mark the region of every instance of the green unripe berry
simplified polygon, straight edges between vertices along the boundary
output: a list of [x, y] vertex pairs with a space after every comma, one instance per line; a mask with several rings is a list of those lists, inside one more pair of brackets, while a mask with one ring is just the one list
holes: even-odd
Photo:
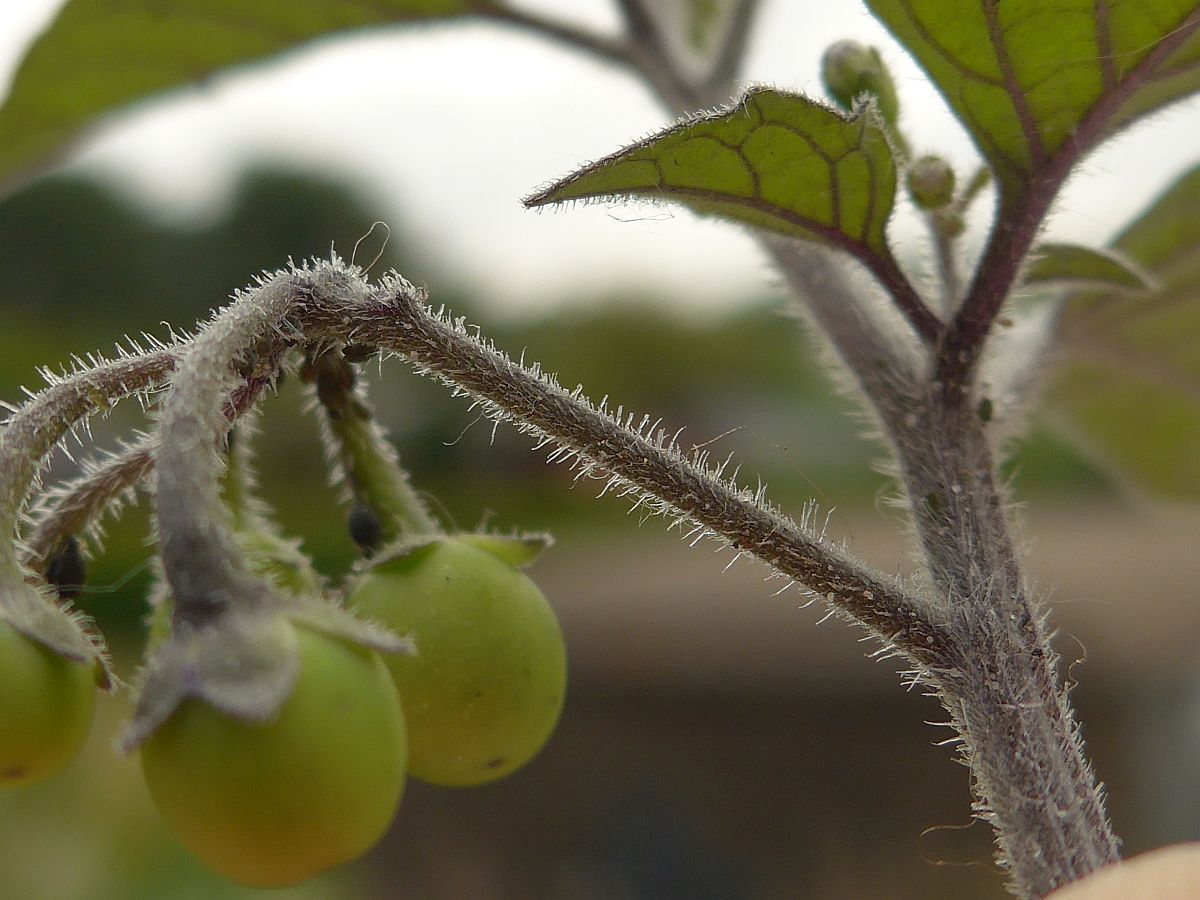
[[875, 96], [881, 116], [892, 127], [896, 126], [899, 113], [899, 101], [894, 82], [877, 48], [869, 47], [854, 40], [843, 40], [830, 45], [823, 55], [821, 65], [821, 77], [828, 93], [843, 109], [851, 110], [855, 100], [864, 93]]
[[953, 200], [955, 188], [955, 173], [950, 164], [937, 155], [924, 155], [912, 162], [907, 173], [907, 185], [909, 193], [917, 205], [923, 209], [930, 210], [943, 208]]
[[394, 684], [377, 652], [300, 626], [297, 631], [300, 669], [296, 686], [273, 721], [252, 724], [230, 716], [199, 700], [188, 699], [142, 744], [141, 765], [154, 804], [191, 851], [230, 880], [256, 887], [279, 887], [297, 883], [362, 855], [382, 837], [393, 819], [406, 780], [406, 731]]
[[350, 593], [349, 604], [365, 617], [378, 619], [394, 631], [414, 638], [416, 656], [390, 656], [385, 660], [399, 690], [408, 725], [411, 775], [431, 783], [453, 786], [473, 785], [495, 780], [514, 771], [535, 756], [551, 734], [561, 711], [566, 689], [566, 657], [562, 635], [554, 613], [536, 585], [510, 562], [459, 539], [445, 538], [393, 559], [384, 559], [365, 574]]
[[96, 675], [94, 666], [64, 658], [0, 619], [0, 786], [34, 783], [59, 773], [73, 760], [89, 735], [95, 705]]

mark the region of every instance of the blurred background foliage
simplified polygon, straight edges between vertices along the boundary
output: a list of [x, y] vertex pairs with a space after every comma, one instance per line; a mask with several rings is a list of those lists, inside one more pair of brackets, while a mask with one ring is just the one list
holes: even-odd
[[[966, 822], [967, 782], [921, 722], [936, 712], [924, 699], [899, 694], [887, 667], [867, 667], [849, 630], [811, 629], [812, 616], [795, 617], [798, 600], [773, 598], [752, 565], [715, 579], [725, 560], [689, 549], [655, 523], [636, 530], [622, 501], [594, 501], [596, 488], [530, 451], [528, 440], [479, 418], [466, 404], [393, 360], [368, 368], [379, 417], [443, 518], [463, 528], [550, 529], [561, 541], [536, 572], [562, 614], [572, 658], [572, 694], [559, 732], [534, 766], [491, 788], [455, 793], [411, 785], [394, 832], [365, 863], [283, 894], [294, 898], [394, 897], [734, 898], [800, 896], [946, 897], [1000, 895], [983, 828], [941, 827]], [[761, 476], [775, 501], [796, 514], [809, 497], [838, 510], [834, 525], [871, 542], [862, 521], [896, 525], [881, 507], [889, 483], [870, 467], [879, 454], [818, 366], [816, 350], [779, 295], [748, 296], [731, 313], [682, 316], [629, 284], [601, 296], [570, 298], [535, 317], [503, 318], [485, 295], [411, 253], [404, 225], [395, 222], [377, 269], [394, 266], [509, 349], [631, 410], [651, 412], [718, 457], [733, 452], [748, 483]], [[347, 255], [372, 224], [355, 186], [329, 176], [259, 167], [247, 170], [226, 214], [201, 223], [161, 222], [102, 183], [62, 175], [38, 181], [0, 204], [1, 396], [16, 401], [21, 384], [36, 388], [35, 366], [65, 366], [71, 353], [103, 352], [126, 335], [188, 327], [261, 268], [337, 249]], [[241, 898], [255, 894], [224, 883], [187, 857], [153, 816], [134, 760], [117, 758], [110, 745], [127, 700], [107, 699], [87, 755], [61, 780], [0, 797], [0, 898]], [[297, 378], [266, 403], [257, 453], [265, 495], [325, 572], [335, 577], [352, 563], [353, 551]], [[136, 671], [147, 582], [146, 503], [110, 523], [104, 548], [93, 547], [88, 590], [79, 601], [109, 635], [125, 677]], [[1017, 496], [1067, 507], [1114, 499], [1110, 483], [1052, 434], [1037, 430], [1012, 463]], [[101, 448], [143, 419], [136, 406], [125, 406], [93, 429]], [[883, 553], [894, 567], [903, 554], [893, 534]], [[361, 260], [379, 252], [378, 233], [359, 248]], [[51, 477], [70, 474], [72, 463], [60, 455]], [[1095, 715], [1101, 726], [1117, 715], [1109, 705]]]

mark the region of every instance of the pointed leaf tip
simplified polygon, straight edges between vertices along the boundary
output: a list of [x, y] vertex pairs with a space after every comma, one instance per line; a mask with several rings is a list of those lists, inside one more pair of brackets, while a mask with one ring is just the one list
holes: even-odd
[[884, 232], [894, 202], [896, 169], [891, 146], [874, 104], [865, 104], [848, 117], [812, 99], [772, 89], [754, 88], [728, 108], [686, 120], [592, 164], [524, 199], [527, 207], [598, 198], [629, 198], [676, 201], [699, 213], [716, 215], [779, 233], [836, 246], [860, 256], [890, 257]]
[[553, 545], [554, 541], [551, 535], [544, 533], [534, 533], [506, 535], [486, 533], [459, 533], [455, 538], [492, 554], [519, 568], [524, 568], [530, 565], [547, 549]]

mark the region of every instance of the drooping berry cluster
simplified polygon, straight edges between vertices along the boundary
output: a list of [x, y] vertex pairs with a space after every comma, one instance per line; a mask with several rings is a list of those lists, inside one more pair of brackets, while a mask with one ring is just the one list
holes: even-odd
[[[566, 669], [562, 636], [550, 605], [515, 563], [529, 562], [548, 539], [444, 534], [416, 499], [397, 458], [375, 425], [350, 362], [364, 357], [352, 346], [306, 339], [297, 308], [315, 296], [361, 296], [362, 274], [336, 260], [269, 276], [214, 317], [196, 336], [133, 358], [98, 365], [61, 379], [14, 413], [0, 434], [0, 458], [16, 460], [0, 477], [12, 539], [0, 553], [0, 784], [30, 784], [64, 769], [89, 732], [97, 685], [115, 686], [99, 634], [67, 605], [86, 580], [79, 538], [100, 513], [154, 478], [161, 577], [154, 592], [136, 711], [121, 744], [138, 753], [155, 805], [190, 850], [230, 879], [254, 886], [290, 885], [362, 855], [380, 839], [395, 815], [408, 774], [446, 786], [476, 784], [504, 776], [531, 759], [548, 739], [563, 705]], [[353, 538], [369, 556], [347, 584], [331, 587], [294, 542], [284, 538], [253, 491], [244, 426], [232, 429], [294, 358], [302, 358], [327, 426], [331, 457], [346, 478]], [[74, 423], [128, 394], [165, 388], [153, 432], [38, 499], [35, 522], [18, 547], [16, 523], [34, 489], [42, 458]]]

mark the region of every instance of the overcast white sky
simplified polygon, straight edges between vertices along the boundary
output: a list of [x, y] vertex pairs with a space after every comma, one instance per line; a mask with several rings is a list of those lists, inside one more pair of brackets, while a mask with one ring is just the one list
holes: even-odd
[[[614, 281], [635, 282], [684, 304], [721, 305], [773, 280], [758, 250], [737, 228], [664, 207], [594, 206], [538, 213], [523, 210], [518, 199], [540, 184], [669, 123], [638, 83], [624, 74], [525, 34], [476, 23], [404, 28], [321, 43], [277, 62], [189, 88], [117, 116], [74, 154], [68, 166], [111, 176], [164, 218], [214, 215], [227, 200], [232, 178], [248, 160], [271, 160], [330, 170], [364, 186], [378, 216], [414, 231], [425, 251], [489, 284], [489, 293], [517, 307], [534, 306]], [[968, 171], [976, 158], [971, 145], [911, 61], [856, 1], [767, 0], [744, 72], [747, 79], [821, 95], [816, 60], [831, 41], [850, 36], [882, 46], [901, 86], [903, 126], [922, 150], [937, 150]], [[1060, 201], [1049, 234], [1101, 243], [1157, 191], [1200, 158], [1200, 103], [1190, 102], [1159, 116], [1150, 127], [1116, 139], [1089, 160]], [[51, 19], [62, 0], [11, 0], [0, 36], [0, 92], [7, 84], [23, 49]], [[612, 30], [618, 22], [610, 0], [527, 0], [524, 4]], [[901, 211], [891, 232], [904, 250], [921, 240], [914, 221]], [[417, 282], [427, 280], [416, 270], [405, 274]]]

